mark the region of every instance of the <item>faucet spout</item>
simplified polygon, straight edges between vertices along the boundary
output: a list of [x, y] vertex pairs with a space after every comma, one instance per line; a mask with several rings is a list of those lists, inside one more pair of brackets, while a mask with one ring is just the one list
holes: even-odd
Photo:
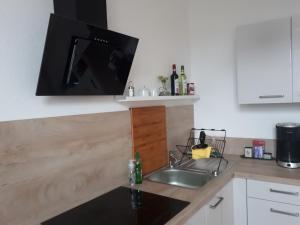
[[180, 165], [180, 160], [176, 158], [175, 154], [174, 153], [170, 151], [169, 154], [169, 167], [172, 168], [176, 167], [179, 163]]

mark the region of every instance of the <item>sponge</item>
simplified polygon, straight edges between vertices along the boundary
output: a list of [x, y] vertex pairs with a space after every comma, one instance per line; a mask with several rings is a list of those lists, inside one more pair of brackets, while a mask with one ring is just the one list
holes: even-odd
[[195, 159], [201, 159], [210, 158], [211, 150], [212, 152], [212, 147], [205, 147], [207, 148], [196, 149], [198, 148], [192, 149], [192, 158]]

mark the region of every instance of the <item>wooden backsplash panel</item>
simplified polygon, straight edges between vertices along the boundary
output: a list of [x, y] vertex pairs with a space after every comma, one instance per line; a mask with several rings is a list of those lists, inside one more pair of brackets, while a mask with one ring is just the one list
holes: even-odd
[[[252, 146], [252, 143], [253, 139], [261, 139], [259, 138], [241, 138], [231, 137], [227, 137], [226, 140], [226, 144], [224, 153], [227, 154], [240, 155], [244, 154], [244, 147], [247, 146]], [[276, 140], [270, 139], [262, 139], [260, 140], [264, 140], [266, 145], [266, 152], [268, 152], [272, 153], [273, 156], [276, 156]]]
[[166, 109], [167, 115], [167, 134], [168, 146], [168, 150], [172, 150], [176, 149], [176, 145], [185, 145], [187, 142], [189, 136], [190, 130], [190, 129], [194, 127], [194, 106], [192, 105], [188, 105], [186, 106], [181, 106], [169, 107]]
[[5, 122], [0, 123], [0, 224], [11, 225], [28, 225], [37, 224], [66, 210], [84, 202], [127, 182], [127, 163], [131, 156], [130, 112], [106, 113], [87, 115]]
[[[73, 116], [5, 122], [0, 122], [0, 225], [35, 225], [64, 211], [78, 205], [127, 182], [127, 164], [132, 155], [130, 115], [130, 111]], [[180, 106], [167, 108], [168, 145], [174, 145], [182, 142], [180, 140], [193, 123], [193, 106]], [[154, 126], [148, 123], [148, 129], [159, 130], [160, 126], [155, 125], [164, 117], [154, 117]], [[160, 135], [155, 132], [149, 135], [153, 139], [159, 139]], [[157, 160], [154, 166], [158, 167], [165, 160], [162, 156], [161, 161]], [[146, 136], [145, 131], [141, 130], [140, 136]], [[149, 151], [150, 156], [155, 158], [154, 152]], [[165, 145], [164, 140], [161, 144], [158, 140], [157, 145]], [[142, 118], [145, 124], [144, 114], [140, 114]], [[157, 149], [154, 143], [150, 148]], [[143, 138], [139, 144], [143, 146]], [[148, 167], [147, 161], [144, 166]]]
[[140, 151], [143, 167], [143, 174], [147, 174], [167, 165], [168, 161], [167, 148], [166, 121], [166, 110], [164, 106], [158, 106], [156, 107], [133, 108], [130, 110], [131, 112], [132, 141], [133, 147], [133, 155], [136, 151]]

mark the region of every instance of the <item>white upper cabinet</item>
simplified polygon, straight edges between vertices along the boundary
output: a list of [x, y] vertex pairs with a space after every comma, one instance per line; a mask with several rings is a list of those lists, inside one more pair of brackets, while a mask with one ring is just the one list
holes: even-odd
[[300, 15], [296, 16], [295, 15], [292, 19], [292, 46], [293, 52], [292, 50], [293, 62], [293, 78], [294, 76], [293, 85], [293, 101], [296, 102], [300, 102]]
[[[237, 56], [238, 92], [239, 104], [245, 104], [274, 103], [289, 103], [293, 101], [293, 79], [291, 63], [291, 18], [283, 18], [265, 22], [243, 26], [238, 28], [237, 33]], [[300, 25], [298, 35], [300, 36]], [[300, 42], [299, 44], [299, 52], [300, 50]], [[299, 66], [299, 73], [300, 71], [300, 64]], [[299, 85], [299, 92], [300, 90], [300, 83]]]

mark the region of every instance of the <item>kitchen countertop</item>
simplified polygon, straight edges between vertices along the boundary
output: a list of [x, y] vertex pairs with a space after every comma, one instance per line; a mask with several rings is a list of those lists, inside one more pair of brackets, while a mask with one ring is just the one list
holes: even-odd
[[236, 155], [225, 155], [225, 158], [230, 161], [228, 168], [219, 176], [211, 180], [202, 187], [195, 189], [184, 188], [150, 181], [145, 178], [142, 185], [138, 188], [143, 191], [189, 202], [191, 203], [168, 222], [167, 225], [182, 225], [199, 210], [204, 206], [234, 177], [259, 180], [263, 181], [280, 183], [300, 186], [300, 176], [299, 169], [288, 169], [277, 166], [276, 161], [271, 161], [247, 159], [243, 159]]
[[231, 162], [231, 166], [225, 170], [222, 174], [208, 182], [207, 184], [197, 189], [189, 189], [148, 181], [146, 178], [140, 188], [141, 190], [185, 201], [191, 202], [192, 203], [167, 223], [169, 225], [179, 225], [183, 224], [194, 214], [211, 200], [233, 177], [259, 180], [300, 186], [300, 176], [299, 169], [288, 169], [277, 166], [276, 161], [270, 161], [247, 159], [243, 159], [238, 156], [232, 155], [227, 155], [224, 157]]

